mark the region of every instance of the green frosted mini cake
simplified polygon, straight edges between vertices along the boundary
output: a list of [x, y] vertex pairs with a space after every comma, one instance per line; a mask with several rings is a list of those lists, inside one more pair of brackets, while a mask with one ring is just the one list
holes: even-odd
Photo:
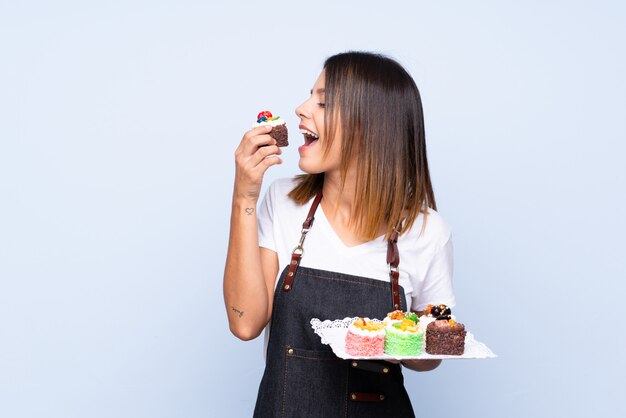
[[419, 356], [422, 352], [424, 337], [424, 330], [418, 327], [418, 318], [415, 313], [409, 312], [403, 316], [402, 320], [388, 321], [385, 328], [386, 335], [384, 352], [389, 355], [396, 356]]

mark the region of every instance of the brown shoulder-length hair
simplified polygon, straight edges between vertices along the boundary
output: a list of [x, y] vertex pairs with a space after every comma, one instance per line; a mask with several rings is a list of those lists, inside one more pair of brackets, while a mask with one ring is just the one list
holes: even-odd
[[[354, 164], [356, 175], [356, 185], [350, 223], [359, 237], [369, 240], [377, 238], [382, 225], [386, 225], [385, 239], [389, 239], [395, 228], [400, 235], [410, 229], [421, 211], [427, 214], [427, 207], [437, 210], [427, 162], [423, 113], [420, 95], [414, 80], [398, 62], [382, 55], [364, 52], [347, 52], [332, 56], [324, 63], [325, 79], [325, 152], [329, 151], [336, 132], [340, 130], [342, 141], [341, 177], [345, 184], [347, 170]], [[305, 204], [323, 187], [324, 173], [299, 175], [296, 187], [288, 194], [297, 204]]]

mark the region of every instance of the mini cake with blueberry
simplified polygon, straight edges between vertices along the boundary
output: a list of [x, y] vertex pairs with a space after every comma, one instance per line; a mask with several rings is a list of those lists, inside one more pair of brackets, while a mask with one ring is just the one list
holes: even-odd
[[385, 333], [384, 324], [377, 320], [371, 320], [367, 318], [357, 318], [349, 327], [346, 336], [345, 347], [346, 353], [352, 356], [367, 357], [381, 356], [384, 352], [385, 342]]
[[421, 354], [423, 346], [424, 331], [418, 327], [419, 320], [417, 315], [411, 311], [406, 313], [399, 311], [395, 311], [387, 315], [389, 319], [385, 327], [385, 354], [396, 356], [417, 356]]
[[272, 129], [269, 134], [276, 141], [276, 145], [280, 147], [285, 147], [289, 145], [288, 140], [288, 132], [285, 121], [278, 116], [274, 117], [270, 111], [261, 111], [257, 116], [257, 121], [255, 127], [268, 125], [272, 127]]
[[445, 305], [429, 305], [426, 311], [426, 316], [432, 319], [426, 327], [426, 345], [425, 349], [427, 353], [435, 355], [461, 355], [464, 353], [466, 332], [465, 327], [462, 323], [456, 322], [451, 314], [451, 309]]

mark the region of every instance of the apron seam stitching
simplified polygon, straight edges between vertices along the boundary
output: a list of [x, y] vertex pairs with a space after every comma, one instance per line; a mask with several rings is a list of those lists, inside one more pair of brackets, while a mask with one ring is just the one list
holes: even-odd
[[[381, 284], [365, 283], [361, 283], [357, 281], [337, 278], [331, 278], [320, 276], [309, 274], [307, 274], [307, 276], [328, 280], [344, 282], [373, 287], [377, 288], [386, 289], [389, 284], [385, 281], [381, 280]], [[370, 279], [373, 280], [378, 280], [376, 279]]]
[[346, 377], [346, 388], [344, 397], [345, 407], [345, 418], [349, 417], [348, 416], [348, 400], [350, 377], [351, 370], [349, 366], [346, 364], [346, 370], [347, 368]]
[[286, 351], [285, 352], [285, 356], [284, 377], [283, 395], [282, 408], [282, 412], [281, 417], [285, 417], [285, 410], [286, 398], [287, 382], [287, 378], [288, 370], [287, 372], [288, 361], [288, 357]]
[[306, 359], [320, 361], [339, 361], [342, 359], [338, 358], [321, 358], [309, 357], [300, 355], [292, 354], [291, 357]]

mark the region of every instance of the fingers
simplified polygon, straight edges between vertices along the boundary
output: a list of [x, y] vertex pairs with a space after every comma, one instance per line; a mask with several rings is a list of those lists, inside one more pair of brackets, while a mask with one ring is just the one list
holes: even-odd
[[244, 140], [247, 136], [248, 138], [250, 137], [265, 134], [271, 131], [272, 127], [269, 125], [265, 125], [263, 126], [255, 127], [244, 134]]
[[259, 126], [245, 133], [235, 153], [235, 161], [236, 165], [235, 178], [235, 194], [243, 196], [247, 196], [253, 199], [258, 199], [263, 178], [265, 172], [269, 167], [283, 163], [278, 155], [282, 154], [282, 150], [276, 146], [276, 142], [268, 133], [273, 129], [269, 126]]
[[282, 159], [274, 155], [273, 155], [264, 159], [264, 160], [258, 165], [263, 167], [263, 171], [267, 170], [270, 166], [281, 164], [282, 164]]
[[282, 152], [277, 146], [273, 145], [274, 146], [262, 147], [248, 160], [247, 164], [246, 164], [250, 174], [253, 178], [261, 179], [268, 168], [274, 165], [281, 164], [283, 160], [276, 155]]
[[252, 137], [258, 135], [262, 135], [267, 133], [271, 131], [272, 127], [269, 125], [265, 125], [261, 126], [258, 126], [255, 128], [250, 129], [249, 131], [245, 133], [244, 138], [247, 136], [248, 137]]
[[[239, 146], [235, 154], [238, 166], [247, 170], [253, 170], [263, 162], [269, 155], [278, 155], [282, 154], [282, 150], [276, 146], [276, 141], [267, 133], [271, 131], [271, 126], [259, 126], [245, 133]], [[264, 163], [262, 168], [264, 172], [267, 167], [275, 164]], [[278, 160], [282, 162], [279, 158]]]
[[261, 147], [275, 145], [276, 141], [272, 137], [268, 135], [262, 135], [258, 136], [254, 136], [250, 138], [243, 141], [240, 146], [240, 150], [244, 156], [250, 156], [255, 153]]
[[250, 155], [256, 152], [257, 148], [261, 146], [268, 145], [272, 145], [277, 142], [267, 133], [271, 131], [271, 126], [262, 126], [253, 129], [249, 131], [244, 135], [239, 147], [245, 155]]
[[282, 163], [282, 160], [276, 156], [282, 154], [282, 150], [277, 146], [275, 140], [267, 134], [271, 129], [271, 127], [262, 126], [253, 129], [245, 133], [240, 144], [235, 153], [235, 159], [239, 178], [244, 179], [254, 184], [260, 183], [264, 173], [270, 166]]
[[253, 166], [257, 166], [262, 161], [271, 155], [278, 155], [282, 154], [282, 150], [278, 146], [274, 145], [267, 145], [269, 146], [264, 146], [257, 149], [255, 153], [249, 158], [249, 163]]

